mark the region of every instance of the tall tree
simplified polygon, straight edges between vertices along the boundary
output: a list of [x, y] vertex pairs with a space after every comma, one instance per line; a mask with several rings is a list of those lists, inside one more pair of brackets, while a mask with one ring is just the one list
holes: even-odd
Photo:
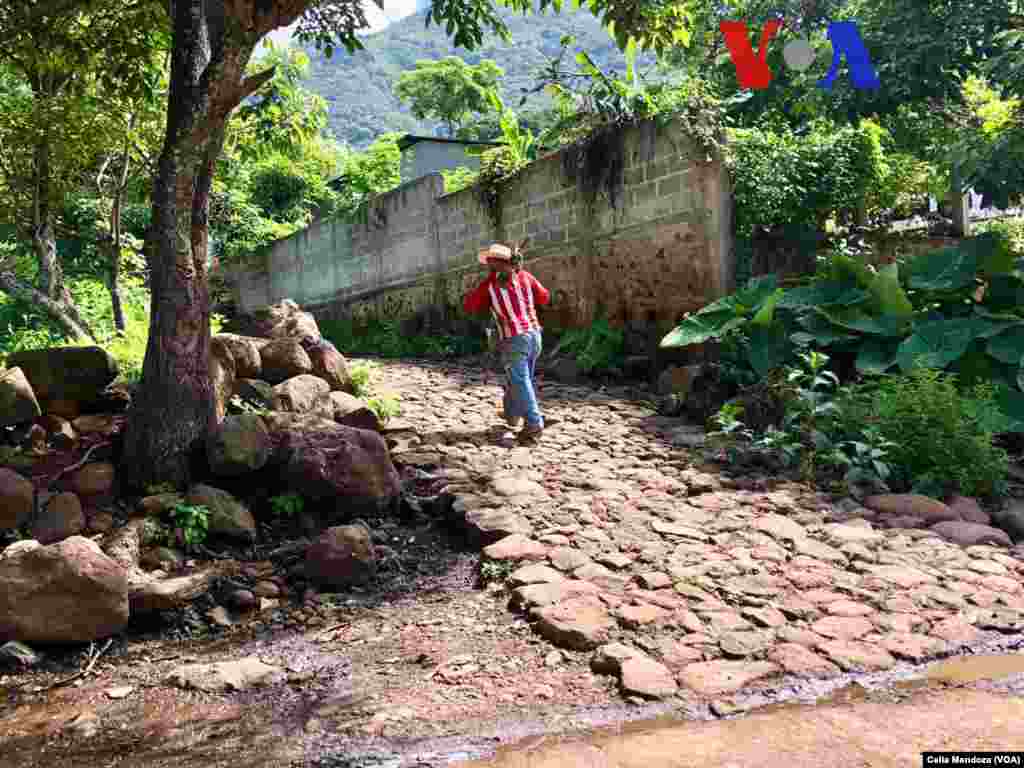
[[[357, 0], [174, 0], [169, 7], [173, 38], [170, 89], [166, 135], [153, 185], [153, 219], [146, 247], [150, 266], [152, 302], [150, 333], [139, 392], [133, 406], [126, 438], [122, 476], [129, 486], [140, 487], [157, 482], [187, 483], [190, 451], [204, 439], [215, 411], [209, 373], [210, 313], [207, 249], [209, 195], [229, 116], [246, 99], [274, 76], [272, 68], [251, 76], [246, 69], [258, 41], [271, 31], [298, 22], [299, 39], [318, 44], [329, 54], [337, 43], [351, 49], [361, 47], [356, 33], [369, 27], [361, 3]], [[612, 28], [623, 47], [634, 33], [642, 46], [662, 48], [680, 41], [687, 17], [683, 6], [674, 0], [591, 0], [590, 9]], [[457, 44], [468, 48], [481, 44], [486, 31], [509, 34], [491, 0], [435, 0], [426, 21], [448, 26]], [[533, 9], [533, 0], [507, 0], [506, 4], [521, 13]], [[561, 0], [539, 0], [540, 10], [561, 7]]]
[[491, 109], [487, 93], [495, 89], [504, 72], [495, 62], [486, 59], [475, 65], [467, 63], [460, 58], [452, 56], [435, 61], [423, 60], [417, 62], [414, 69], [402, 74], [394, 88], [395, 94], [402, 102], [408, 104], [415, 118], [438, 120], [445, 124], [449, 137], [455, 137], [468, 120], [475, 115], [486, 113]]
[[[31, 243], [36, 258], [37, 278], [34, 286], [10, 269], [0, 265], [0, 290], [29, 301], [45, 310], [72, 339], [95, 338], [66, 288], [57, 243], [58, 213], [69, 190], [82, 183], [84, 173], [104, 150], [112, 131], [109, 99], [144, 87], [144, 70], [161, 43], [157, 13], [150, 0], [133, 0], [94, 14], [88, 4], [75, 5], [34, 0], [0, 5], [0, 62], [19, 79], [21, 86], [0, 108], [0, 139], [4, 146], [0, 169], [15, 223], [23, 238]], [[58, 21], [52, 14], [55, 8], [65, 13]]]

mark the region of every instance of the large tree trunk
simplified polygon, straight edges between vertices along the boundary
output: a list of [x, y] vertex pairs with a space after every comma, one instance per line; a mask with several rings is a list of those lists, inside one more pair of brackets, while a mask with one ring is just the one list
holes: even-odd
[[121, 477], [128, 487], [141, 489], [150, 484], [171, 483], [180, 488], [188, 483], [191, 454], [205, 437], [214, 415], [214, 396], [209, 374], [210, 304], [206, 254], [208, 204], [216, 160], [220, 153], [226, 121], [235, 106], [269, 79], [273, 71], [245, 79], [245, 70], [254, 46], [268, 30], [291, 23], [302, 9], [302, 3], [284, 3], [296, 6], [296, 12], [289, 15], [275, 9], [279, 3], [226, 3], [221, 0], [179, 0], [172, 4], [174, 41], [172, 57], [167, 131], [153, 188], [153, 221], [145, 246], [151, 274], [152, 300], [149, 337], [139, 390], [133, 403], [126, 439]]

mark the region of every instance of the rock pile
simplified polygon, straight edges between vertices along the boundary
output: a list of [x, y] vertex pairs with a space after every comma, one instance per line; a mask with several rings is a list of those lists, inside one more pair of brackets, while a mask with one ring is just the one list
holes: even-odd
[[[211, 583], [212, 569], [183, 571], [184, 556], [146, 537], [147, 518], [163, 516], [180, 504], [207, 507], [210, 538], [248, 546], [257, 539], [257, 521], [245, 501], [218, 487], [218, 478], [237, 487], [274, 485], [276, 492], [297, 494], [351, 520], [356, 512], [377, 511], [393, 505], [402, 488], [376, 415], [355, 393], [345, 357], [320, 335], [315, 319], [288, 299], [262, 312], [253, 323], [259, 335], [217, 334], [211, 341], [211, 374], [216, 394], [216, 420], [205, 441], [210, 476], [187, 489], [145, 496], [136, 505], [128, 525], [113, 532], [117, 483], [115, 442], [123, 428], [128, 395], [111, 386], [118, 373], [117, 362], [99, 347], [47, 349], [21, 353], [8, 358], [9, 369], [0, 370], [0, 427], [14, 427], [14, 439], [30, 452], [29, 464], [59, 451], [82, 457], [80, 466], [62, 473], [56, 485], [22, 465], [0, 466], [0, 529], [27, 528], [33, 538], [8, 547], [0, 557], [0, 639], [42, 643], [91, 641], [122, 629], [131, 614], [176, 608], [204, 593]], [[342, 586], [363, 581], [373, 573], [374, 551], [346, 527], [330, 531], [310, 549], [309, 572], [325, 585]], [[80, 535], [102, 533], [102, 546]]]

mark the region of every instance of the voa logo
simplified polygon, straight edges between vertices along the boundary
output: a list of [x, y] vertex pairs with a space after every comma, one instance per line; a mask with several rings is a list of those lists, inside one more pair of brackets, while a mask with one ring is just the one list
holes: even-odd
[[[774, 19], [765, 23], [757, 52], [753, 52], [747, 23], [743, 21], [721, 21], [720, 28], [736, 71], [740, 88], [755, 90], [767, 89], [773, 77], [766, 60], [769, 43], [782, 26], [782, 21]], [[872, 90], [880, 88], [880, 83], [855, 21], [837, 21], [828, 23], [827, 35], [833, 47], [833, 57], [830, 71], [816, 84], [820, 89], [831, 90], [838, 76], [839, 66], [845, 54], [851, 81], [855, 89]], [[814, 50], [807, 41], [798, 39], [788, 42], [782, 50], [786, 67], [803, 72], [812, 66], [816, 57]]]

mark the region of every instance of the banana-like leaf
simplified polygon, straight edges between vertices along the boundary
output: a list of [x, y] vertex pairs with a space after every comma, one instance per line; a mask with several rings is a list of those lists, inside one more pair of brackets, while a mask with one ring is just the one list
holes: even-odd
[[1012, 365], [1018, 364], [1024, 354], [1024, 323], [1004, 331], [992, 337], [988, 342], [986, 352], [1000, 362]]
[[831, 280], [820, 280], [806, 286], [800, 286], [786, 291], [778, 300], [777, 307], [795, 310], [829, 306], [853, 306], [861, 303], [870, 296], [867, 291], [849, 284]]
[[868, 289], [872, 297], [875, 308], [878, 313], [895, 317], [908, 317], [913, 314], [913, 307], [900, 282], [898, 265], [892, 264], [879, 270]]
[[753, 369], [759, 376], [764, 377], [787, 361], [792, 355], [792, 344], [784, 328], [779, 324], [769, 326], [756, 326], [751, 328], [749, 336], [750, 345], [748, 355], [748, 359]]
[[895, 365], [900, 342], [890, 339], [870, 337], [863, 340], [856, 359], [856, 369], [862, 373], [873, 373], [878, 374], [883, 373]]
[[977, 337], [978, 323], [975, 318], [957, 318], [949, 320], [920, 324], [915, 328], [914, 333], [900, 344], [897, 354], [897, 362], [905, 373], [919, 366], [930, 368], [944, 369], [964, 355], [972, 341]]
[[909, 287], [914, 290], [939, 291], [953, 291], [963, 289], [974, 283], [979, 268], [978, 254], [969, 248], [949, 247], [923, 253], [914, 258], [909, 265]]
[[838, 310], [819, 310], [819, 312], [835, 325], [841, 328], [860, 332], [865, 334], [895, 338], [904, 336], [910, 325], [909, 319], [905, 317], [885, 315], [879, 316], [871, 316], [858, 307]]

